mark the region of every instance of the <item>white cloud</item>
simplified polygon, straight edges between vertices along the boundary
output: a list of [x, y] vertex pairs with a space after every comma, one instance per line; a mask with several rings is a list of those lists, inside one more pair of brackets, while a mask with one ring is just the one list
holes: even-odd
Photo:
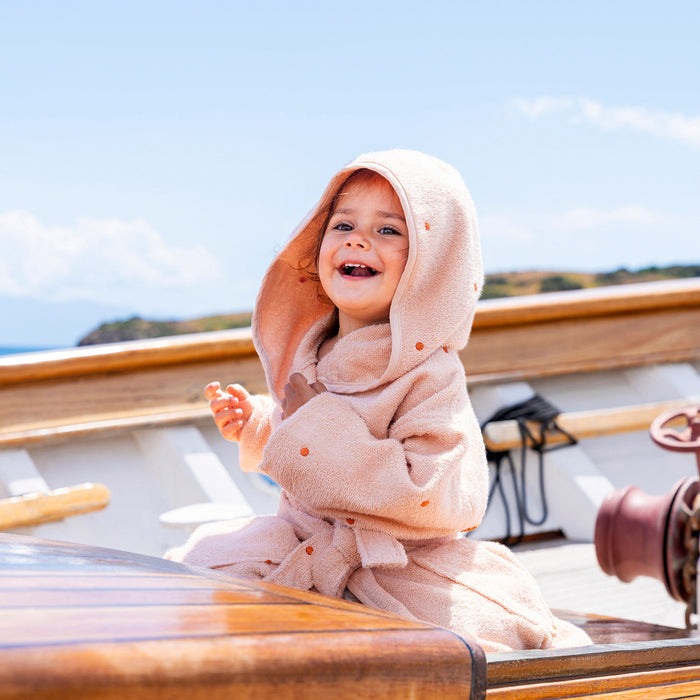
[[568, 111], [574, 107], [574, 100], [569, 97], [552, 97], [542, 96], [530, 100], [518, 98], [512, 100], [514, 107], [520, 112], [533, 119], [555, 113]]
[[608, 106], [586, 97], [563, 97], [542, 96], [532, 99], [513, 98], [512, 103], [517, 111], [532, 119], [536, 119], [558, 114], [567, 116], [575, 124], [586, 123], [607, 131], [622, 129], [634, 130], [677, 141], [695, 147], [700, 147], [700, 116], [690, 116], [677, 112], [656, 111], [634, 106]]
[[221, 277], [221, 268], [216, 258], [201, 246], [180, 247], [172, 246], [145, 220], [123, 221], [116, 219], [79, 219], [71, 226], [50, 226], [43, 223], [34, 215], [24, 210], [0, 211], [0, 293], [13, 296], [62, 301], [84, 299], [114, 303], [122, 303], [164, 290], [183, 290]]
[[504, 213], [482, 217], [481, 234], [485, 266], [488, 271], [536, 269], [607, 271], [623, 266], [632, 269], [654, 264], [661, 265], [697, 262], [697, 231], [699, 223], [696, 217], [671, 216], [637, 204], [615, 207], [577, 207], [557, 212]]
[[482, 236], [488, 236], [495, 239], [499, 239], [506, 242], [510, 241], [517, 242], [528, 242], [533, 240], [533, 235], [532, 230], [507, 215], [493, 215], [480, 218], [480, 229]]
[[591, 230], [612, 225], [621, 225], [630, 224], [643, 227], [654, 226], [673, 225], [679, 222], [676, 218], [664, 216], [641, 205], [632, 205], [609, 209], [599, 208], [576, 207], [565, 212], [549, 215], [547, 223], [551, 228], [579, 231]]

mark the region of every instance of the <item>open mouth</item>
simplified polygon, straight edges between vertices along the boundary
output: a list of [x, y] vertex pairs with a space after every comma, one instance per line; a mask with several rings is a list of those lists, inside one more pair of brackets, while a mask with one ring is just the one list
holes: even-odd
[[378, 271], [368, 266], [355, 263], [348, 263], [340, 266], [339, 269], [342, 275], [353, 277], [370, 277], [378, 274]]

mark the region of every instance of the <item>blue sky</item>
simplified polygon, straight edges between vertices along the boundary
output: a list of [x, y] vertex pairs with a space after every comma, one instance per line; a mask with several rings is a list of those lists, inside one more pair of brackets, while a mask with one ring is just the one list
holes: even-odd
[[[0, 317], [5, 316], [0, 344], [68, 345], [99, 322], [127, 315], [179, 318], [250, 309], [266, 265], [316, 200], [332, 172], [362, 152], [395, 147], [421, 149], [455, 164], [472, 192], [480, 218], [486, 271], [541, 269], [598, 271], [700, 261], [700, 47], [700, 2], [522, 2], [518, 1], [467, 2], [211, 2], [0, 0]], [[49, 309], [51, 321], [43, 328], [28, 316], [36, 309]]]

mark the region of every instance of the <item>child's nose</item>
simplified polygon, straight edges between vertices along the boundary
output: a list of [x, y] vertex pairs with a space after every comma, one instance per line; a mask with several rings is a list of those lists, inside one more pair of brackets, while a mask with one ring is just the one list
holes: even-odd
[[354, 229], [346, 239], [344, 244], [346, 248], [352, 249], [353, 248], [357, 248], [365, 250], [369, 248], [369, 242], [367, 237], [363, 235], [358, 231]]

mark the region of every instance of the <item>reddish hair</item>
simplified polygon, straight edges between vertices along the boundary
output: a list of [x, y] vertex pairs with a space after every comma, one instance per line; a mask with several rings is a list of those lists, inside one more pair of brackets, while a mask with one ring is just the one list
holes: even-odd
[[362, 186], [368, 187], [374, 184], [381, 184], [391, 188], [390, 183], [378, 173], [367, 168], [361, 168], [352, 172], [342, 183], [331, 199], [328, 205], [318, 213], [318, 217], [322, 219], [323, 223], [319, 230], [316, 240], [302, 254], [295, 269], [306, 274], [311, 279], [319, 284], [319, 298], [327, 302], [331, 301], [323, 293], [318, 273], [318, 263], [322, 242], [331, 219], [337, 208], [340, 199], [350, 182], [356, 182]]

